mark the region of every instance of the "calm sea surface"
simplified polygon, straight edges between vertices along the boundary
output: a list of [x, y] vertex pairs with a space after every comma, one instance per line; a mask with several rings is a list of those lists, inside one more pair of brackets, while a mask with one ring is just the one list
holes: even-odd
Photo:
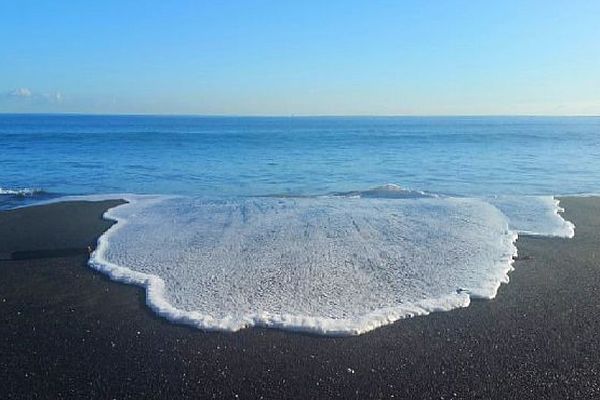
[[[287, 118], [135, 116], [0, 115], [0, 169], [1, 207], [6, 208], [44, 197], [69, 194], [128, 193], [183, 194], [214, 196], [291, 195], [314, 195], [366, 189], [390, 183], [417, 190], [456, 195], [521, 194], [572, 194], [600, 191], [600, 118], [512, 117], [465, 117], [443, 118], [409, 117], [372, 118], [363, 117]], [[32, 188], [37, 193], [29, 197]]]

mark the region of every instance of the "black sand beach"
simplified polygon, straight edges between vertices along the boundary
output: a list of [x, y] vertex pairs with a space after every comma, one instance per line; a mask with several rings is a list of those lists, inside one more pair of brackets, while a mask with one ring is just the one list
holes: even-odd
[[575, 239], [521, 237], [517, 243], [520, 257], [511, 276], [511, 284], [501, 286], [496, 300], [475, 302], [466, 309], [403, 320], [358, 337], [329, 338], [262, 329], [247, 329], [237, 333], [207, 333], [172, 324], [155, 316], [145, 305], [143, 289], [113, 282], [86, 266], [88, 249], [111, 223], [100, 218], [104, 210], [117, 202], [71, 202], [0, 212], [0, 399], [125, 398], [367, 398], [600, 399], [600, 198], [570, 198], [564, 199], [565, 217], [576, 224]]

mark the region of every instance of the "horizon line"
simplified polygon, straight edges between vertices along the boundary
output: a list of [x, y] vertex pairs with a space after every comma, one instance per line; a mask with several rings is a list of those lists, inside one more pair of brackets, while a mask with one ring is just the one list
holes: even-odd
[[50, 116], [54, 115], [59, 116], [136, 116], [159, 117], [188, 117], [211, 118], [434, 118], [465, 117], [554, 117], [558, 118], [581, 117], [599, 118], [600, 114], [211, 114], [189, 113], [107, 113], [85, 112], [4, 112], [0, 111], [0, 116], [11, 115], [28, 116]]

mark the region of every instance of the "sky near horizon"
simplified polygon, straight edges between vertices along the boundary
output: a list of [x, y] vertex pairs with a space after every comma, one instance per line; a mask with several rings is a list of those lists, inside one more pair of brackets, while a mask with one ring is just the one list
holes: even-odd
[[256, 1], [148, 1], [106, 0], [94, 2], [21, 0], [0, 2], [0, 112], [148, 113], [222, 115], [532, 115], [600, 115], [600, 0], [547, 1], [516, 0], [500, 1]]

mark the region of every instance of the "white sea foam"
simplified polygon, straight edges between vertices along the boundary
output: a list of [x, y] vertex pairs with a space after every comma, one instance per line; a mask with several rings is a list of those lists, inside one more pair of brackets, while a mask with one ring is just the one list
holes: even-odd
[[483, 200], [465, 198], [433, 197], [344, 196], [296, 198], [254, 198], [217, 201], [183, 196], [114, 194], [65, 197], [48, 201], [126, 199], [129, 203], [109, 210], [105, 216], [119, 222], [100, 238], [98, 248], [91, 257], [90, 265], [117, 280], [146, 287], [148, 305], [160, 315], [172, 321], [208, 330], [236, 330], [251, 326], [271, 327], [331, 335], [360, 334], [405, 317], [468, 306], [472, 297], [493, 298], [500, 284], [508, 282], [508, 273], [512, 268], [517, 232], [540, 235], [573, 237], [575, 226], [561, 217], [558, 201], [549, 196], [500, 196]]
[[14, 189], [0, 187], [0, 195], [4, 195], [23, 196], [23, 197], [36, 195], [37, 194], [41, 194], [45, 192], [41, 189], [37, 188], [12, 188]]
[[509, 219], [509, 227], [521, 234], [544, 236], [550, 236], [572, 238], [575, 233], [575, 225], [569, 221], [564, 220], [559, 213], [564, 211], [559, 205], [559, 201], [551, 196], [496, 196], [487, 200], [502, 211]]
[[108, 210], [106, 216], [119, 221], [100, 240], [89, 264], [118, 280], [146, 286], [148, 305], [159, 314], [171, 320], [209, 330], [236, 330], [250, 326], [266, 326], [333, 335], [360, 334], [404, 317], [467, 306], [471, 296], [493, 298], [501, 282], [506, 282], [516, 250], [513, 242], [517, 236], [507, 228], [507, 220], [494, 206], [476, 199], [373, 199], [325, 198], [279, 199], [271, 198], [213, 201], [184, 197], [166, 198], [150, 197], [127, 198], [131, 203]]

